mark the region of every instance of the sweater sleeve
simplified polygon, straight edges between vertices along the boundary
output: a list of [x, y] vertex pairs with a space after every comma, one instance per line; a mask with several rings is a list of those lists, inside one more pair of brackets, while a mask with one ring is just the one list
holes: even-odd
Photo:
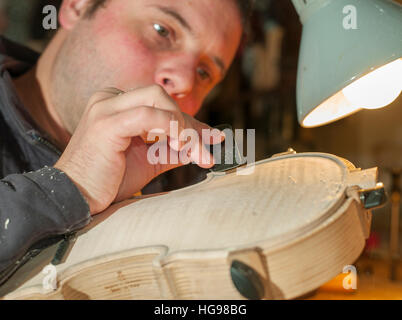
[[11, 174], [0, 181], [0, 286], [10, 274], [10, 270], [15, 270], [23, 257], [28, 254], [30, 249], [37, 243], [52, 237], [69, 234], [82, 228], [91, 221], [91, 217], [88, 204], [78, 189], [65, 173], [53, 167], [46, 167], [37, 171], [23, 174]]

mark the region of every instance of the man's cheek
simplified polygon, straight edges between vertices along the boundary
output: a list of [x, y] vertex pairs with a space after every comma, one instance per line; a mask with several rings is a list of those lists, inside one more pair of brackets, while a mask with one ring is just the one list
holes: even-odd
[[104, 66], [108, 69], [111, 74], [110, 76], [121, 84], [126, 84], [130, 86], [144, 86], [152, 83], [156, 62], [153, 52], [147, 47], [141, 39], [137, 39], [127, 35], [121, 34], [117, 34], [114, 38], [104, 39], [102, 46], [104, 48], [102, 53]]
[[119, 78], [122, 82], [126, 83], [131, 88], [140, 87], [149, 85], [153, 84], [154, 80], [155, 67], [157, 63], [156, 59], [152, 52], [149, 50], [139, 42], [135, 42], [128, 45], [129, 50], [123, 50], [119, 54], [120, 68]]
[[135, 25], [127, 25], [124, 21], [118, 20], [113, 10], [106, 10], [103, 14], [98, 16], [93, 26], [93, 32], [96, 43], [96, 47], [97, 54], [101, 55], [104, 66], [111, 72], [115, 72], [123, 76], [126, 74], [131, 77], [135, 74], [143, 76], [145, 70], [152, 70], [151, 66], [155, 63], [153, 53], [147, 42], [143, 37], [141, 32], [136, 32], [141, 30], [141, 24]]

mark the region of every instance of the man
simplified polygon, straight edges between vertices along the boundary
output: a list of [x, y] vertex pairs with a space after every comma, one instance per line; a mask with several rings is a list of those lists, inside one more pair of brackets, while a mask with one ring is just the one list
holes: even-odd
[[[60, 29], [39, 59], [30, 52], [4, 40], [2, 47], [0, 91], [0, 146], [1, 150], [0, 213], [0, 282], [8, 278], [15, 269], [53, 239], [76, 231], [89, 223], [92, 215], [102, 212], [114, 202], [126, 199], [139, 191], [156, 176], [182, 164], [152, 165], [147, 159], [148, 146], [143, 139], [152, 129], [160, 128], [169, 133], [170, 121], [178, 121], [179, 133], [188, 127], [199, 132], [210, 127], [193, 119], [207, 95], [223, 78], [236, 53], [242, 36], [244, 16], [247, 0], [64, 0], [59, 12]], [[197, 140], [198, 150], [191, 153], [191, 159], [201, 167], [208, 168], [213, 165], [212, 155], [201, 151], [207, 141]], [[176, 155], [182, 146], [176, 136], [169, 136], [169, 146]]]

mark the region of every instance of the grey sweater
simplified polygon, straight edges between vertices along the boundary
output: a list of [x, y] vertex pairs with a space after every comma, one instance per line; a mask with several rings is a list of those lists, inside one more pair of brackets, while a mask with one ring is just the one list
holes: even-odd
[[19, 99], [12, 82], [11, 78], [22, 74], [35, 64], [38, 57], [36, 53], [0, 37], [0, 214], [0, 286], [5, 283], [14, 272], [24, 263], [49, 244], [86, 226], [91, 220], [89, 209], [88, 205], [78, 189], [66, 174], [52, 167], [58, 159], [61, 153], [35, 125]]

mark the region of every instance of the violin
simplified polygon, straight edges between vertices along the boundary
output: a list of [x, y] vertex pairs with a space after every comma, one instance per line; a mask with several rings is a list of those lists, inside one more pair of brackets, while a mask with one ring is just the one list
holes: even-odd
[[292, 151], [257, 162], [247, 168], [209, 173], [204, 181], [186, 188], [152, 196], [140, 196], [112, 206], [104, 212], [96, 216], [91, 224], [71, 239], [62, 261], [55, 265], [50, 263], [61, 244], [48, 248], [16, 273], [11, 291], [3, 299], [294, 299], [316, 289], [342, 272], [344, 267], [353, 263], [361, 255], [370, 232], [372, 211], [385, 203], [384, 185], [377, 182], [378, 168], [364, 170], [357, 168], [350, 162], [334, 155], [321, 153], [296, 153]]

